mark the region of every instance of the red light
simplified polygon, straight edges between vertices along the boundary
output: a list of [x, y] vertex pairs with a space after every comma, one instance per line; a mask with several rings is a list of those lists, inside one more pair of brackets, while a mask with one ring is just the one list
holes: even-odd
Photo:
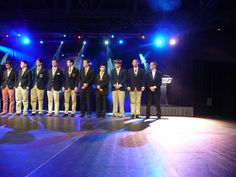
[[81, 36], [77, 36], [78, 39], [81, 39]]

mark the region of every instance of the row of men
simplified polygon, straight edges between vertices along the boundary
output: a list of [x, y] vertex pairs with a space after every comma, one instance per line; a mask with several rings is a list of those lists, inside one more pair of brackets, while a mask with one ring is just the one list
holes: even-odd
[[127, 89], [130, 96], [131, 114], [131, 118], [138, 118], [140, 114], [140, 109], [142, 92], [147, 91], [147, 101], [146, 118], [150, 118], [150, 108], [153, 100], [154, 101], [158, 118], [161, 118], [160, 100], [161, 73], [157, 69], [157, 63], [154, 61], [150, 63], [150, 70], [147, 74], [143, 69], [139, 67], [139, 62], [137, 59], [133, 59], [132, 64], [134, 66], [127, 71], [122, 68], [122, 60], [118, 59], [114, 60], [115, 68], [111, 71], [110, 75], [106, 73], [106, 66], [102, 63], [99, 68], [100, 72], [95, 75], [94, 71], [90, 66], [88, 58], [83, 60], [83, 68], [79, 71], [74, 65], [74, 60], [69, 58], [66, 62], [67, 67], [64, 72], [58, 66], [57, 60], [53, 59], [51, 62], [52, 67], [48, 70], [43, 67], [43, 62], [39, 57], [36, 61], [36, 68], [31, 71], [28, 67], [27, 61], [20, 61], [20, 71], [14, 71], [10, 61], [6, 61], [5, 65], [6, 69], [3, 74], [3, 79], [1, 84], [3, 105], [1, 115], [9, 114], [9, 115], [13, 114], [15, 99], [16, 99], [16, 115], [20, 115], [22, 111], [22, 103], [23, 105], [23, 115], [27, 115], [29, 102], [29, 92], [30, 94], [30, 101], [32, 109], [31, 116], [36, 115], [36, 108], [38, 103], [38, 114], [42, 117], [43, 111], [44, 90], [47, 90], [48, 106], [48, 111], [47, 116], [52, 116], [53, 108], [54, 106], [54, 116], [57, 117], [59, 110], [59, 94], [61, 90], [64, 92], [64, 117], [68, 117], [70, 98], [72, 103], [72, 112], [71, 117], [75, 116], [77, 103], [76, 102], [77, 92], [80, 91], [80, 117], [85, 117], [86, 107], [88, 116], [91, 116], [92, 112], [92, 95], [93, 89], [92, 84], [95, 84], [96, 88], [96, 112], [97, 118], [105, 118], [106, 110], [106, 103], [110, 82], [112, 89], [113, 117], [124, 117], [125, 112], [124, 110], [125, 90]]

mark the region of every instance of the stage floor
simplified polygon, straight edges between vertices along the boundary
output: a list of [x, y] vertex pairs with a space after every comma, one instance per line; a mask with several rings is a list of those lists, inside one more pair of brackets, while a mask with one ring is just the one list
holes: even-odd
[[77, 117], [73, 118], [49, 118], [31, 117], [0, 117], [0, 177], [20, 177], [24, 176], [35, 177], [173, 177], [177, 176], [184, 177], [236, 177], [236, 122], [213, 119], [186, 117], [163, 117], [161, 120], [151, 119], [146, 120], [140, 119], [131, 120], [127, 119], [116, 119], [108, 118], [103, 120], [99, 120], [95, 118], [87, 118], [81, 119]]

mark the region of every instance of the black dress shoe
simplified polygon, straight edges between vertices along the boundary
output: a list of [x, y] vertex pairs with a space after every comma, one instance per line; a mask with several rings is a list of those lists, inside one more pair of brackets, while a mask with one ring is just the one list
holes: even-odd
[[68, 114], [65, 114], [61, 117], [68, 117]]
[[85, 116], [85, 114], [80, 114], [79, 117], [81, 117], [81, 118]]
[[161, 116], [159, 115], [157, 115], [157, 119], [161, 119]]
[[136, 116], [132, 114], [130, 118], [130, 119], [134, 119], [135, 117]]
[[136, 119], [139, 119], [141, 117], [138, 115], [136, 115]]
[[36, 116], [36, 113], [31, 113], [31, 116]]
[[148, 115], [144, 118], [146, 119], [150, 119], [150, 116]]
[[41, 113], [37, 114], [41, 117], [44, 115]]
[[91, 115], [90, 113], [86, 115], [90, 118], [92, 117], [92, 114]]
[[71, 114], [70, 118], [71, 117], [75, 117], [75, 114]]

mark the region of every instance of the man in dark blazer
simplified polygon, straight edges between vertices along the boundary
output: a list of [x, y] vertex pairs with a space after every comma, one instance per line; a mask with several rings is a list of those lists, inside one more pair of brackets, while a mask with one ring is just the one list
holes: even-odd
[[[111, 72], [110, 76], [110, 80], [112, 87], [112, 91], [113, 109], [112, 113], [113, 111], [112, 117], [116, 117], [118, 116], [122, 118], [125, 116], [124, 105], [125, 96], [126, 80], [126, 70], [121, 68], [122, 62], [122, 60], [120, 59], [116, 59], [115, 61], [114, 59], [115, 67]], [[118, 113], [118, 104], [119, 106], [119, 116]]]
[[80, 104], [81, 110], [80, 117], [84, 117], [85, 113], [85, 108], [87, 103], [87, 107], [88, 117], [91, 117], [92, 111], [92, 86], [94, 78], [94, 72], [92, 68], [90, 66], [89, 61], [88, 59], [84, 59], [83, 62], [83, 67], [80, 71], [80, 76], [79, 74], [80, 82]]
[[38, 111], [40, 116], [42, 116], [43, 112], [43, 108], [44, 92], [45, 87], [47, 80], [47, 70], [43, 68], [42, 63], [43, 65], [43, 63], [42, 59], [38, 58], [36, 61], [36, 68], [32, 70], [33, 84], [31, 90], [31, 103], [32, 111], [31, 115], [34, 116], [36, 115], [36, 110], [37, 100], [38, 102]]
[[131, 119], [135, 118], [139, 118], [141, 106], [141, 99], [142, 93], [145, 89], [145, 73], [144, 69], [138, 67], [139, 63], [140, 62], [136, 59], [133, 59], [132, 63], [133, 67], [128, 70], [127, 81], [127, 90], [129, 91], [130, 97], [131, 115]]
[[77, 95], [79, 80], [79, 71], [78, 69], [74, 67], [74, 60], [72, 59], [68, 59], [67, 62], [67, 67], [64, 73], [64, 80], [62, 89], [64, 93], [64, 103], [65, 109], [63, 117], [67, 117], [68, 115], [69, 107], [69, 103], [71, 97], [72, 103], [72, 112], [71, 117], [75, 117], [77, 100]]
[[109, 76], [110, 75], [106, 74], [106, 68], [105, 64], [101, 64], [99, 70], [100, 68], [100, 72], [96, 75], [95, 79], [96, 89], [96, 114], [97, 118], [105, 118], [106, 112], [106, 106], [107, 102], [106, 102], [108, 91], [109, 80]]
[[5, 66], [6, 66], [6, 70], [4, 72], [2, 80], [2, 95], [3, 105], [3, 109], [1, 113], [1, 115], [5, 115], [8, 111], [8, 99], [10, 103], [9, 106], [9, 111], [8, 115], [12, 115], [14, 110], [14, 105], [15, 97], [14, 99], [15, 89], [14, 89], [16, 77], [16, 72], [13, 70], [12, 65], [10, 61], [6, 61]]
[[28, 112], [28, 98], [30, 86], [31, 86], [32, 74], [30, 70], [28, 70], [28, 62], [26, 61], [21, 61], [20, 66], [21, 68], [18, 72], [16, 78], [16, 82], [15, 86], [16, 90], [15, 89], [16, 95], [15, 93], [16, 99], [16, 114], [17, 116], [20, 115], [21, 111], [22, 101], [23, 103], [23, 115], [26, 116]]
[[152, 102], [153, 100], [156, 108], [157, 115], [157, 118], [161, 118], [160, 98], [161, 92], [160, 86], [162, 85], [162, 74], [158, 71], [157, 70], [157, 63], [154, 61], [153, 60], [150, 64], [150, 70], [147, 74], [146, 78], [147, 96], [147, 102], [146, 117], [147, 119], [150, 118], [150, 111]]
[[52, 114], [53, 102], [54, 104], [54, 116], [57, 117], [58, 117], [59, 109], [59, 97], [60, 91], [62, 88], [64, 76], [63, 77], [63, 72], [58, 66], [57, 60], [55, 59], [53, 59], [51, 63], [52, 63], [52, 68], [48, 70], [47, 77], [48, 82], [47, 83], [47, 87], [48, 105], [48, 112], [46, 116], [51, 116]]

